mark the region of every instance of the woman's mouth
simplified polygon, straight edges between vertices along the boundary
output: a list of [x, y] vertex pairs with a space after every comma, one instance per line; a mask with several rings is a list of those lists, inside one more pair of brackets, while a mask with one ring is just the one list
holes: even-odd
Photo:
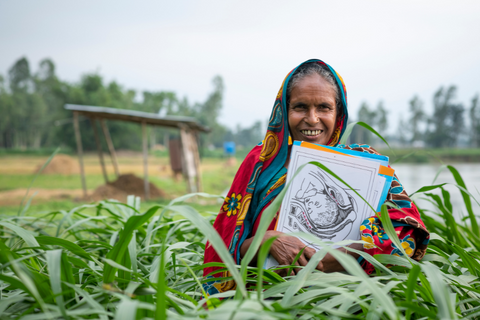
[[324, 130], [300, 130], [301, 133], [306, 136], [313, 137], [320, 135], [323, 131]]

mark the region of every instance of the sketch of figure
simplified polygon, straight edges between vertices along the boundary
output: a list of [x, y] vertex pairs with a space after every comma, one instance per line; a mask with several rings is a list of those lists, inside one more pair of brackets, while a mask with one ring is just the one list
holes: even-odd
[[303, 227], [304, 231], [309, 232], [321, 238], [338, 241], [345, 239], [350, 233], [357, 214], [357, 205], [354, 199], [347, 191], [347, 187], [342, 188], [326, 174], [316, 167], [314, 167], [301, 184], [301, 188], [296, 192], [294, 197], [291, 202], [290, 215], [293, 215]]

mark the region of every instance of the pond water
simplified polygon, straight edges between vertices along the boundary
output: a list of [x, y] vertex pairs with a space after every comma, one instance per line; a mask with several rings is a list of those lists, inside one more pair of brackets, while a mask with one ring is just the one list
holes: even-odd
[[[409, 195], [424, 186], [440, 184], [441, 183], [450, 183], [443, 188], [450, 192], [455, 219], [460, 219], [468, 214], [465, 207], [460, 191], [454, 186], [455, 182], [454, 178], [450, 171], [445, 168], [438, 176], [434, 183], [433, 182], [438, 171], [442, 165], [430, 164], [393, 164], [392, 166], [395, 170], [398, 177]], [[480, 163], [459, 163], [451, 165], [456, 168], [462, 177], [470, 193], [480, 202]], [[413, 198], [420, 208], [434, 210], [434, 206], [426, 200], [421, 199], [426, 197], [423, 195], [415, 195]], [[472, 206], [475, 214], [480, 215], [480, 206], [472, 199]], [[433, 190], [432, 193], [440, 194], [440, 190]]]

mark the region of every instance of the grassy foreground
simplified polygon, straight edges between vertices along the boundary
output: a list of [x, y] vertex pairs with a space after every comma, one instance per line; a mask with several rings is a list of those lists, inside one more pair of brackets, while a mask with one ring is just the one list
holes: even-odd
[[[0, 319], [162, 319], [167, 317], [173, 319], [432, 319], [480, 319], [480, 241], [478, 224], [471, 205], [475, 200], [465, 188], [462, 179], [453, 167], [448, 167], [456, 179], [464, 200], [466, 217], [462, 223], [454, 222], [449, 194], [441, 185], [425, 187], [418, 191], [436, 205], [436, 212], [420, 211], [433, 239], [421, 264], [403, 257], [384, 255], [364, 256], [376, 266], [376, 275], [368, 277], [353, 258], [327, 247], [319, 251], [305, 268], [295, 276], [281, 278], [271, 271], [247, 266], [259, 245], [259, 241], [253, 243], [240, 266], [236, 266], [212, 225], [215, 215], [183, 202], [191, 197], [190, 201], [197, 202], [210, 195], [186, 195], [163, 205], [141, 210], [139, 200], [130, 197], [127, 204], [106, 201], [59, 210], [36, 216], [15, 215], [0, 217]], [[214, 296], [207, 296], [202, 289], [203, 252], [208, 239], [219, 253], [237, 286], [236, 290]], [[326, 252], [333, 252], [348, 272], [325, 274], [313, 269]], [[268, 218], [275, 213], [282, 200], [280, 195], [265, 212], [257, 234], [262, 234], [269, 223]], [[391, 239], [397, 239], [385, 210], [381, 217]], [[260, 248], [259, 265], [263, 264], [268, 247]], [[441, 196], [429, 192], [440, 188]]]

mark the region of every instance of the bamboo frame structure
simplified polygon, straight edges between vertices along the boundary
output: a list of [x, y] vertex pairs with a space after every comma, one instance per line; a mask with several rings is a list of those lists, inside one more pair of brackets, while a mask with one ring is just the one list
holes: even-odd
[[150, 195], [149, 185], [148, 174], [148, 141], [147, 136], [146, 123], [142, 121], [142, 138], [143, 152], [144, 172], [144, 185], [145, 199], [148, 200]]
[[156, 114], [129, 110], [101, 107], [66, 104], [65, 109], [73, 111], [73, 121], [78, 155], [80, 166], [80, 173], [84, 197], [87, 197], [87, 192], [83, 156], [83, 148], [81, 138], [78, 116], [84, 116], [90, 118], [92, 125], [97, 151], [105, 182], [108, 183], [108, 176], [103, 155], [100, 138], [96, 124], [96, 120], [99, 120], [107, 145], [114, 169], [116, 175], [119, 176], [120, 172], [116, 155], [111, 136], [104, 119], [134, 122], [141, 124], [142, 128], [142, 146], [144, 173], [144, 184], [145, 200], [150, 198], [148, 167], [148, 146], [147, 125], [175, 128], [180, 131], [182, 155], [182, 168], [184, 177], [187, 182], [187, 186], [188, 192], [197, 192], [201, 191], [200, 161], [198, 147], [198, 137], [200, 132], [209, 132], [210, 129], [199, 124], [195, 118], [175, 116], [168, 116], [162, 117]]
[[106, 140], [114, 170], [117, 177], [120, 175], [119, 170], [116, 154], [111, 137], [108, 128], [105, 123], [104, 119], [100, 119], [100, 123]]
[[78, 157], [79, 159], [80, 171], [83, 194], [86, 199], [87, 196], [87, 191], [85, 175], [83, 157], [83, 148], [82, 144], [80, 131], [79, 127], [78, 112], [73, 112], [73, 120], [75, 135], [76, 140]]
[[107, 182], [108, 184], [108, 175], [106, 169], [100, 140], [97, 127], [96, 124], [95, 118], [90, 118], [91, 123], [92, 127], [94, 133], [95, 141], [97, 148], [98, 155], [102, 170], [103, 176], [106, 184]]

